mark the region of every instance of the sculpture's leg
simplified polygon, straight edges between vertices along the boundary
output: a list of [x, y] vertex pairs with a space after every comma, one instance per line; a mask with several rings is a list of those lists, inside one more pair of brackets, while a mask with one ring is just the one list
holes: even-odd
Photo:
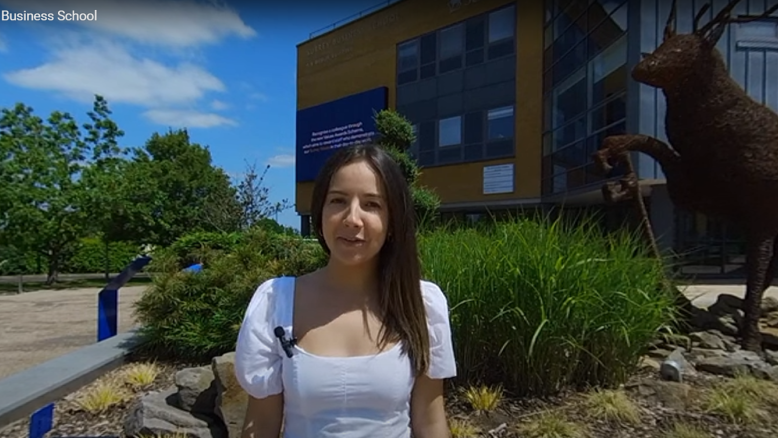
[[594, 163], [602, 174], [607, 174], [613, 167], [610, 162], [613, 159], [618, 159], [623, 155], [631, 151], [635, 151], [644, 153], [655, 159], [660, 165], [666, 173], [672, 173], [677, 167], [681, 157], [671, 148], [667, 144], [652, 137], [644, 135], [617, 135], [604, 138], [602, 148], [593, 154]]
[[767, 276], [774, 253], [774, 246], [775, 236], [765, 236], [761, 234], [749, 233], [747, 241], [747, 247], [746, 264], [747, 274], [746, 291], [743, 310], [745, 315], [741, 332], [741, 346], [746, 350], [761, 352], [761, 335], [758, 324], [761, 312], [760, 307], [767, 280]]
[[777, 273], [778, 275], [778, 236], [773, 241], [773, 254], [766, 272], [763, 289], [766, 291], [771, 285]]

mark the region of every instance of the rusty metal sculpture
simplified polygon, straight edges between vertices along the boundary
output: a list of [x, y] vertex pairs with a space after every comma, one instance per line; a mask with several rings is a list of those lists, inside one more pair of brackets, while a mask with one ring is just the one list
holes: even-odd
[[[731, 13], [740, 0], [731, 1], [709, 22], [700, 28], [699, 21], [711, 6], [707, 4], [695, 15], [693, 33], [676, 34], [676, 4], [674, 0], [665, 28], [663, 43], [653, 52], [645, 55], [632, 71], [632, 79], [662, 90], [666, 100], [666, 134], [671, 146], [647, 135], [622, 135], [607, 137], [593, 158], [602, 172], [609, 172], [614, 163], [627, 161], [630, 151], [642, 152], [656, 159], [665, 173], [668, 193], [673, 203], [679, 208], [721, 218], [743, 230], [747, 241], [746, 262], [747, 276], [743, 323], [741, 329], [741, 345], [746, 350], [761, 351], [761, 333], [758, 325], [762, 296], [778, 270], [778, 114], [752, 99], [738, 83], [731, 78], [721, 53], [715, 47], [727, 25], [761, 19], [778, 10], [778, 4], [757, 17], [732, 18]], [[616, 201], [638, 185], [632, 172], [616, 184], [610, 184], [603, 191], [607, 201]]]

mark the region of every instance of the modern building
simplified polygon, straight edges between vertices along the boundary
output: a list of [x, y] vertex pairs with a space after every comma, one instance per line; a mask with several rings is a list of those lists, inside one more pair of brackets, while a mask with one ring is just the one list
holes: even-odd
[[[631, 204], [604, 206], [600, 191], [604, 178], [594, 171], [591, 157], [606, 136], [621, 133], [642, 133], [664, 139], [664, 101], [660, 91], [633, 81], [628, 74], [644, 52], [650, 52], [659, 45], [672, 0], [551, 0], [532, 2], [497, 0], [393, 0], [310, 38], [298, 46], [297, 97], [296, 205], [304, 233], [308, 233], [312, 183], [323, 161], [335, 148], [374, 136], [373, 113], [384, 108], [395, 108], [413, 123], [418, 137], [411, 150], [423, 169], [422, 182], [440, 195], [444, 213], [475, 215], [507, 209], [598, 209], [616, 223], [634, 209]], [[637, 154], [632, 158], [661, 248], [684, 254], [685, 273], [730, 275], [743, 266], [743, 241], [716, 220], [677, 211], [669, 200], [661, 167], [647, 155]], [[757, 100], [778, 109], [778, 29], [776, 21], [763, 20], [729, 26], [718, 46], [728, 61], [732, 75]], [[689, 32], [696, 12], [691, 1], [678, 2], [678, 32]], [[761, 14], [772, 0], [739, 3], [735, 15]], [[706, 19], [716, 13], [728, 1], [716, 0]]]

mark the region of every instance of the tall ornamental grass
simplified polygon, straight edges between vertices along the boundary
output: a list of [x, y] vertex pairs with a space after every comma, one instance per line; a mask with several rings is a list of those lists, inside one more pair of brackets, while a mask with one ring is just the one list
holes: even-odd
[[420, 234], [420, 248], [425, 278], [437, 283], [447, 295], [451, 312], [453, 337], [460, 378], [470, 382], [497, 383], [518, 395], [550, 395], [567, 387], [608, 386], [624, 382], [657, 332], [673, 318], [673, 294], [662, 287], [663, 272], [662, 263], [644, 252], [638, 236], [623, 232], [604, 236], [591, 220], [575, 226], [557, 222], [544, 222], [519, 219], [475, 228], [455, 227], [442, 228]]

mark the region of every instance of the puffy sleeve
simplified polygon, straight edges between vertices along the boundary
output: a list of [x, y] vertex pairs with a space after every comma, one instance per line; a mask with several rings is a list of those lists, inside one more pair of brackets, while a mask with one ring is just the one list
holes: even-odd
[[442, 379], [454, 377], [457, 373], [452, 341], [449, 316], [449, 309], [447, 299], [440, 288], [434, 283], [422, 281], [422, 293], [427, 315], [430, 344], [430, 364], [427, 376], [434, 379]]
[[238, 334], [235, 355], [235, 370], [236, 378], [241, 387], [251, 396], [257, 398], [262, 398], [281, 393], [283, 389], [281, 374], [282, 359], [277, 350], [274, 340], [272, 331], [274, 302], [278, 292], [274, 290], [275, 279], [271, 279], [261, 284], [254, 293], [246, 312]]

